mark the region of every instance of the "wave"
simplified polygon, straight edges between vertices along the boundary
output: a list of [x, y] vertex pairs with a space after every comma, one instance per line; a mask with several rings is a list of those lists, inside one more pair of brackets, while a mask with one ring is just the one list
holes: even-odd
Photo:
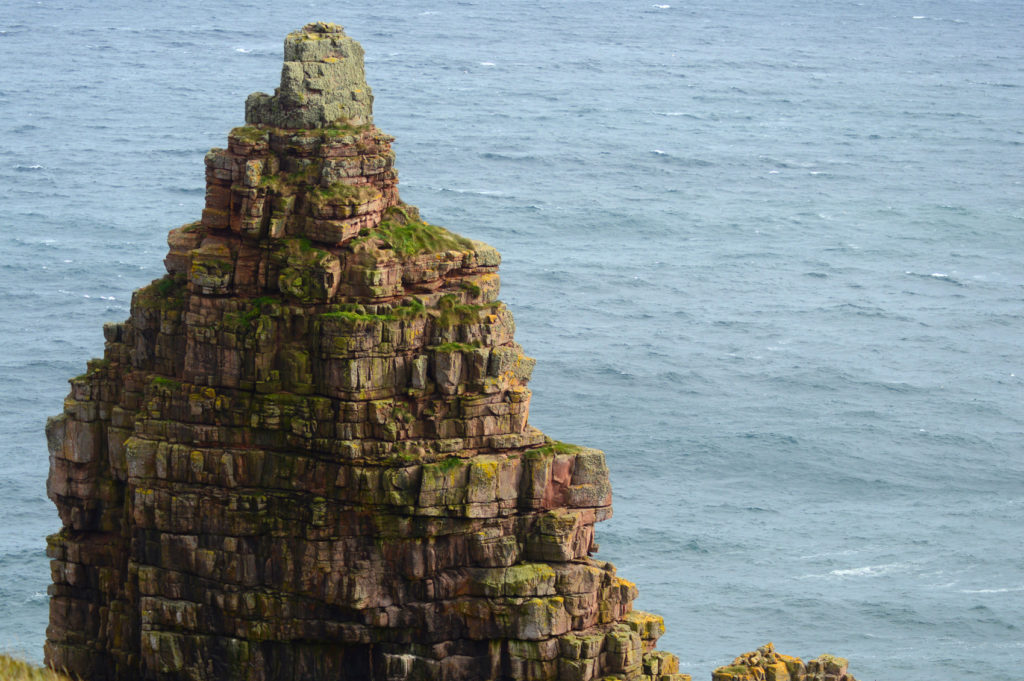
[[529, 154], [506, 154], [498, 152], [482, 152], [479, 157], [490, 160], [494, 160], [518, 162], [527, 162], [539, 160], [536, 156]]
[[805, 555], [797, 557], [800, 560], [811, 560], [821, 558], [826, 558], [845, 555], [850, 555], [860, 552], [857, 550], [851, 549], [834, 552], [827, 552]]
[[649, 151], [655, 157], [668, 163], [685, 167], [697, 167], [702, 168], [714, 166], [713, 162], [698, 158], [692, 157], [678, 157], [661, 149], [653, 149]]
[[855, 568], [832, 570], [827, 574], [840, 577], [880, 576], [908, 567], [908, 563], [901, 563], [900, 562], [877, 565], [872, 565]]
[[432, 190], [443, 193], [452, 193], [456, 194], [478, 196], [491, 199], [511, 200], [516, 197], [506, 192], [499, 190], [485, 190], [463, 189], [452, 187], [428, 187]]
[[803, 575], [795, 578], [800, 580], [809, 579], [824, 579], [829, 580], [839, 578], [855, 578], [878, 577], [896, 572], [903, 571], [911, 565], [908, 563], [897, 562], [884, 564], [863, 566], [852, 568], [844, 568], [832, 570], [827, 573], [815, 573]]
[[940, 281], [959, 287], [965, 287], [967, 284], [947, 273], [935, 272], [928, 274], [918, 273], [908, 270], [903, 274], [910, 276], [927, 280]]

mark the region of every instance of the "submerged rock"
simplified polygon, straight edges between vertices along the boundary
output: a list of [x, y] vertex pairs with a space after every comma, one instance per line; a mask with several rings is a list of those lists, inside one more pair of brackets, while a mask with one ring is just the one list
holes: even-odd
[[532, 361], [515, 342], [513, 316], [498, 299], [497, 251], [422, 220], [417, 209], [400, 201], [390, 137], [372, 127], [372, 97], [362, 74], [362, 48], [333, 24], [312, 24], [287, 37], [281, 86], [274, 96], [255, 94], [246, 102], [246, 125], [230, 132], [227, 146], [206, 155], [207, 202], [201, 220], [170, 231], [166, 276], [135, 292], [128, 321], [104, 326], [105, 353], [72, 382], [63, 413], [46, 424], [52, 463], [47, 487], [64, 527], [49, 539], [53, 579], [46, 662], [88, 680], [483, 679], [587, 681], [600, 678], [682, 681], [675, 656], [653, 650], [664, 629], [661, 617], [631, 610], [638, 589], [595, 557], [594, 523], [611, 516], [611, 489], [603, 452], [551, 440], [528, 424]]

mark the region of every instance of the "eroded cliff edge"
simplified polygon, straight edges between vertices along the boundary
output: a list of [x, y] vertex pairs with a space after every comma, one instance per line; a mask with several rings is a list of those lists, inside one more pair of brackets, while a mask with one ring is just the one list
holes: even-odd
[[334, 24], [311, 24], [287, 37], [281, 84], [274, 95], [252, 94], [246, 104], [246, 126], [231, 131], [227, 146], [206, 155], [207, 202], [201, 220], [170, 232], [166, 276], [135, 292], [128, 321], [104, 326], [105, 354], [74, 380], [62, 414], [47, 423], [52, 468], [47, 486], [65, 527], [49, 541], [53, 580], [46, 662], [90, 680], [491, 679], [587, 681], [598, 678], [682, 681], [675, 656], [653, 649], [664, 628], [660, 617], [632, 610], [637, 587], [617, 576], [613, 565], [594, 559], [594, 523], [611, 515], [611, 489], [603, 452], [551, 440], [528, 424], [532, 361], [515, 342], [513, 317], [498, 299], [498, 252], [423, 221], [398, 195], [391, 139], [372, 125], [372, 95], [364, 80], [361, 47]]

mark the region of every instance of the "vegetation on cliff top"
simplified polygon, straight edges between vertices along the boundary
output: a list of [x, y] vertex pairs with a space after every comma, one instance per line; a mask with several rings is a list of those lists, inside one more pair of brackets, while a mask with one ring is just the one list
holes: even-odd
[[425, 253], [436, 253], [451, 250], [465, 250], [473, 248], [470, 241], [439, 226], [421, 222], [412, 222], [405, 224], [389, 221], [382, 221], [378, 226], [370, 230], [371, 234], [387, 242], [399, 255], [410, 256]]
[[400, 256], [411, 256], [427, 253], [439, 253], [451, 250], [471, 250], [473, 245], [471, 240], [449, 231], [445, 228], [422, 221], [415, 206], [403, 205], [389, 207], [384, 215], [384, 219], [376, 226], [360, 232], [360, 239], [373, 238], [382, 240]]

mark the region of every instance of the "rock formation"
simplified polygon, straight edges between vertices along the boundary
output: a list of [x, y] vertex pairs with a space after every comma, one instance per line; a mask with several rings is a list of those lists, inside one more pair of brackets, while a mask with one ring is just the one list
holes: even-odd
[[515, 342], [513, 317], [498, 299], [498, 252], [421, 220], [418, 210], [400, 201], [390, 138], [372, 126], [372, 97], [363, 77], [361, 47], [334, 24], [311, 24], [287, 37], [281, 85], [273, 96], [253, 94], [246, 103], [246, 125], [230, 132], [227, 147], [206, 155], [207, 194], [201, 220], [170, 231], [167, 275], [134, 293], [128, 321], [104, 326], [105, 350], [72, 385], [62, 413], [46, 425], [52, 463], [47, 491], [59, 509], [63, 530], [49, 538], [53, 583], [46, 663], [90, 680], [274, 681], [307, 679], [587, 681], [600, 678], [682, 681], [675, 656], [653, 649], [664, 628], [660, 617], [631, 610], [637, 587], [617, 576], [613, 565], [594, 559], [594, 523], [611, 516], [611, 490], [603, 452], [550, 440], [527, 423], [533, 362]]
[[732, 664], [715, 669], [712, 674], [712, 681], [856, 681], [853, 676], [847, 673], [848, 663], [846, 659], [828, 655], [822, 655], [805, 663], [800, 658], [781, 654], [776, 652], [772, 643], [768, 643], [755, 651], [742, 654], [733, 660]]

